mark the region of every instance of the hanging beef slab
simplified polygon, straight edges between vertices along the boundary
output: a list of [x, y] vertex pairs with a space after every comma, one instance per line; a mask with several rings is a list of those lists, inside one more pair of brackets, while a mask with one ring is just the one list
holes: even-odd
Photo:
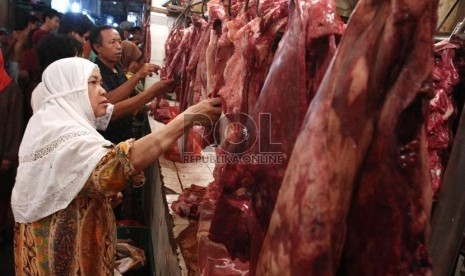
[[446, 165], [448, 160], [450, 148], [453, 141], [453, 131], [451, 129], [457, 113], [457, 108], [453, 93], [455, 85], [460, 81], [460, 77], [454, 64], [455, 56], [457, 50], [459, 46], [453, 43], [447, 41], [443, 41], [435, 45], [435, 54], [433, 74], [433, 79], [434, 97], [430, 100], [429, 104], [427, 120], [427, 139], [429, 162], [429, 166], [433, 192], [433, 196], [437, 199]]
[[[376, 275], [381, 274], [404, 275], [410, 274], [422, 275], [431, 271], [426, 246], [431, 200], [431, 190], [427, 167], [424, 118], [425, 100], [431, 90], [433, 32], [436, 21], [437, 0], [362, 0], [353, 13], [335, 57], [307, 113], [303, 129], [299, 135], [288, 166], [260, 255], [256, 275], [334, 275], [339, 271], [354, 275]], [[377, 190], [386, 192], [386, 197], [373, 195]], [[386, 240], [378, 244], [372, 241], [381, 237]], [[341, 266], [340, 261], [344, 249], [345, 263]], [[387, 225], [386, 233], [380, 232], [380, 228]], [[384, 256], [381, 262], [376, 256]], [[382, 269], [374, 270], [378, 265]]]
[[[291, 152], [305, 115], [310, 100], [313, 96], [335, 52], [337, 39], [342, 32], [342, 23], [336, 15], [335, 3], [331, 0], [322, 0], [318, 1], [291, 1], [288, 28], [283, 36], [266, 79], [248, 123], [246, 141], [229, 148], [230, 155], [239, 157], [245, 162], [247, 157], [253, 158], [267, 156], [271, 157], [280, 155], [281, 159], [261, 160], [261, 162], [226, 164], [219, 180], [223, 190], [223, 196], [218, 200], [210, 231], [210, 237], [213, 241], [225, 244], [233, 257], [238, 257], [244, 260], [250, 260], [251, 273], [253, 274], [262, 243]], [[271, 17], [249, 22], [251, 29], [261, 28], [259, 39], [248, 39], [249, 43], [254, 42], [260, 50], [270, 48], [277, 31], [275, 26], [283, 12], [277, 9]], [[258, 60], [263, 54], [251, 47], [247, 47], [255, 50], [248, 60]], [[245, 93], [237, 99], [250, 104], [250, 96]], [[252, 88], [254, 78], [251, 77], [246, 84], [249, 88], [248, 93], [253, 92]], [[287, 9], [287, 3], [282, 3], [281, 9]], [[252, 76], [257, 74], [252, 70], [247, 75]]]

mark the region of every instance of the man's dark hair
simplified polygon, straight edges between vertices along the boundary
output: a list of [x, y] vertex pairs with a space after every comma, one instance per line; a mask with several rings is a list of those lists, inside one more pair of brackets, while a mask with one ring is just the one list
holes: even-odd
[[55, 16], [59, 18], [63, 17], [62, 16], [62, 14], [56, 10], [54, 9], [47, 9], [43, 11], [42, 16], [42, 22], [45, 22], [47, 17], [48, 18], [53, 19]]
[[87, 16], [83, 14], [69, 12], [65, 14], [61, 17], [60, 24], [58, 31], [58, 33], [65, 34], [69, 34], [73, 32], [75, 32], [81, 36], [82, 36], [93, 28], [93, 24]]
[[82, 44], [70, 35], [50, 33], [40, 39], [36, 49], [41, 75], [46, 68], [46, 67], [55, 61], [64, 58], [70, 57], [81, 56], [83, 51]]
[[102, 25], [103, 26], [98, 26], [92, 29], [90, 32], [89, 39], [91, 48], [98, 56], [98, 52], [95, 49], [93, 44], [102, 45], [103, 41], [103, 39], [101, 33], [102, 31], [110, 29], [114, 29], [115, 31], [115, 28], [110, 26]]
[[119, 34], [122, 41], [124, 40], [124, 36], [123, 29], [119, 27], [114, 27], [114, 28]]

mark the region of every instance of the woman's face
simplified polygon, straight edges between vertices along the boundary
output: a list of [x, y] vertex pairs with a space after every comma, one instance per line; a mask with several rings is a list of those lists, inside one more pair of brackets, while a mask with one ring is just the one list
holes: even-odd
[[106, 92], [101, 85], [102, 79], [99, 71], [96, 67], [92, 73], [88, 80], [88, 89], [89, 97], [92, 109], [94, 113], [95, 117], [99, 117], [105, 115], [107, 106], [109, 102], [106, 97]]
[[135, 73], [142, 68], [142, 67], [145, 63], [145, 61], [143, 59], [139, 58], [138, 60], [132, 61], [130, 65], [129, 66], [128, 71], [134, 73]]

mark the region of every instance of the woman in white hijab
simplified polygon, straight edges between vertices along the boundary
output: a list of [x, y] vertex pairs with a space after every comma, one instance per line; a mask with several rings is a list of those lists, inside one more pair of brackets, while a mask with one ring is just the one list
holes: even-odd
[[189, 108], [179, 116], [163, 128], [136, 141], [132, 139], [113, 146], [95, 130], [95, 118], [105, 114], [108, 103], [104, 89], [100, 86], [101, 77], [97, 66], [87, 60], [79, 58], [68, 58], [54, 62], [44, 72], [41, 83], [35, 92], [41, 93], [40, 104], [35, 103], [38, 109], [31, 118], [25, 132], [19, 151], [19, 166], [11, 202], [16, 223], [15, 228], [15, 257], [16, 275], [113, 275], [116, 240], [115, 220], [109, 200], [123, 189], [127, 182], [137, 185], [143, 185], [142, 170], [156, 160], [170, 144], [177, 140], [183, 134], [184, 130], [192, 126], [194, 121], [207, 124], [218, 119], [221, 111], [219, 98], [207, 100]]

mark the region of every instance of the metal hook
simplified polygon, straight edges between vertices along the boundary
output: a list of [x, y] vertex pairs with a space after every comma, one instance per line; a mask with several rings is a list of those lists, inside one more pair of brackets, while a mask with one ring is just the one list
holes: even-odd
[[452, 35], [457, 34], [463, 34], [465, 30], [465, 16], [464, 19], [456, 25], [455, 29], [453, 30]]
[[209, 0], [202, 0], [202, 5], [201, 9], [202, 13], [202, 16], [205, 21], [208, 21], [208, 19], [206, 15], [205, 14], [205, 9], [207, 6], [207, 1]]
[[261, 15], [259, 11], [259, 5], [260, 1], [258, 0], [256, 0], [256, 4], [255, 8], [257, 17], [261, 17]]
[[248, 11], [249, 5], [249, 0], [246, 0], [244, 7], [244, 11]]
[[187, 27], [187, 20], [188, 18], [191, 5], [191, 2], [194, 0], [191, 0], [187, 2], [186, 5], [185, 9], [184, 10], [184, 19], [185, 27]]
[[[173, 24], [173, 27], [179, 27], [179, 25], [183, 24], [187, 26], [188, 19], [189, 13], [190, 10], [192, 5], [191, 5], [194, 0], [190, 0], [187, 4], [184, 9], [175, 20]], [[181, 24], [180, 22], [181, 18], [184, 18], [184, 20]]]

